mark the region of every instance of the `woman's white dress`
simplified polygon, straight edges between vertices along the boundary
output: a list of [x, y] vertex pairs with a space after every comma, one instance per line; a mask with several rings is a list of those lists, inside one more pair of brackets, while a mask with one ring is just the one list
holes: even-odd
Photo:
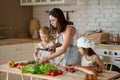
[[[61, 55], [63, 58], [62, 64], [63, 66], [67, 64], [80, 64], [80, 53], [77, 46], [76, 47], [76, 43], [73, 42], [77, 42], [73, 40], [75, 39], [74, 36], [71, 40], [71, 41], [68, 48], [67, 49], [65, 53]], [[65, 37], [63, 32], [62, 35], [57, 34], [57, 38], [56, 42], [62, 44], [64, 40]]]

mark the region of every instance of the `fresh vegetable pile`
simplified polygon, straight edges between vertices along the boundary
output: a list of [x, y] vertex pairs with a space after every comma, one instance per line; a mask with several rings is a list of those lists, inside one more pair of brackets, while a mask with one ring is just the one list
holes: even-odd
[[26, 73], [39, 74], [53, 76], [59, 75], [63, 74], [63, 71], [59, 69], [55, 66], [47, 63], [43, 64], [39, 62], [34, 61], [34, 60], [26, 62], [15, 63], [13, 60], [9, 60], [8, 63], [8, 67], [11, 68], [17, 67], [20, 71], [21, 70], [22, 73]]
[[41, 62], [36, 62], [36, 63], [32, 65], [22, 66], [21, 70], [23, 74], [24, 73], [29, 73], [36, 74], [49, 75], [54, 76], [59, 75], [63, 73], [62, 70], [58, 70], [58, 68], [57, 67], [47, 63], [45, 64], [39, 63]]

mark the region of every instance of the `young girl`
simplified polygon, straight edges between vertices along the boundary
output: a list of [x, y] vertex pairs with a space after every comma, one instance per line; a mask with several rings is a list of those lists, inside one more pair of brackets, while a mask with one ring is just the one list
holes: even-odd
[[86, 66], [97, 67], [95, 66], [99, 67], [98, 66], [102, 68], [103, 70], [105, 66], [104, 65], [102, 61], [99, 57], [93, 50], [95, 47], [95, 45], [93, 41], [85, 37], [80, 37], [77, 41], [77, 45], [78, 47], [82, 57], [81, 58], [81, 64], [82, 66]]
[[[40, 39], [41, 37], [41, 41], [42, 42], [38, 43], [37, 50], [34, 55], [34, 59], [37, 61], [38, 61], [42, 58], [50, 55], [54, 52], [53, 51], [49, 51], [46, 49], [50, 46], [54, 45], [54, 42], [49, 38], [51, 38], [50, 31], [49, 27], [45, 26], [43, 27], [41, 27], [39, 31]], [[50, 60], [50, 63], [53, 64], [54, 64], [54, 60]]]

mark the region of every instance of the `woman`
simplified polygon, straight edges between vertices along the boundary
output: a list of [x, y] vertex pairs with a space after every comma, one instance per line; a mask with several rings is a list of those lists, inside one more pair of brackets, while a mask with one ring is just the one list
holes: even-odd
[[76, 45], [75, 47], [73, 43], [74, 42], [73, 39], [76, 33], [76, 30], [72, 24], [74, 23], [71, 22], [66, 20], [63, 13], [61, 9], [57, 8], [55, 8], [51, 10], [49, 14], [50, 24], [51, 32], [54, 34], [56, 34], [56, 39], [57, 37], [56, 44], [53, 46], [49, 47], [49, 51], [51, 49], [57, 48], [55, 47], [60, 47], [60, 49], [56, 51], [56, 52], [51, 55], [47, 57], [44, 57], [41, 61], [42, 63], [43, 61], [43, 63], [48, 61], [61, 55], [63, 56], [63, 58], [62, 65], [71, 64], [80, 64], [80, 54]]

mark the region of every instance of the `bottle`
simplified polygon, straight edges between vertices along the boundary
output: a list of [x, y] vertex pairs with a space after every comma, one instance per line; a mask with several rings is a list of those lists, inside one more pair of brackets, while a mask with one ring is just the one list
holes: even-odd
[[33, 39], [37, 39], [39, 36], [38, 35], [38, 31], [36, 30], [34, 30], [32, 36]]
[[39, 20], [35, 19], [33, 19], [30, 21], [29, 30], [29, 31], [31, 38], [34, 32], [34, 30], [39, 30], [41, 26], [40, 27], [40, 23]]

